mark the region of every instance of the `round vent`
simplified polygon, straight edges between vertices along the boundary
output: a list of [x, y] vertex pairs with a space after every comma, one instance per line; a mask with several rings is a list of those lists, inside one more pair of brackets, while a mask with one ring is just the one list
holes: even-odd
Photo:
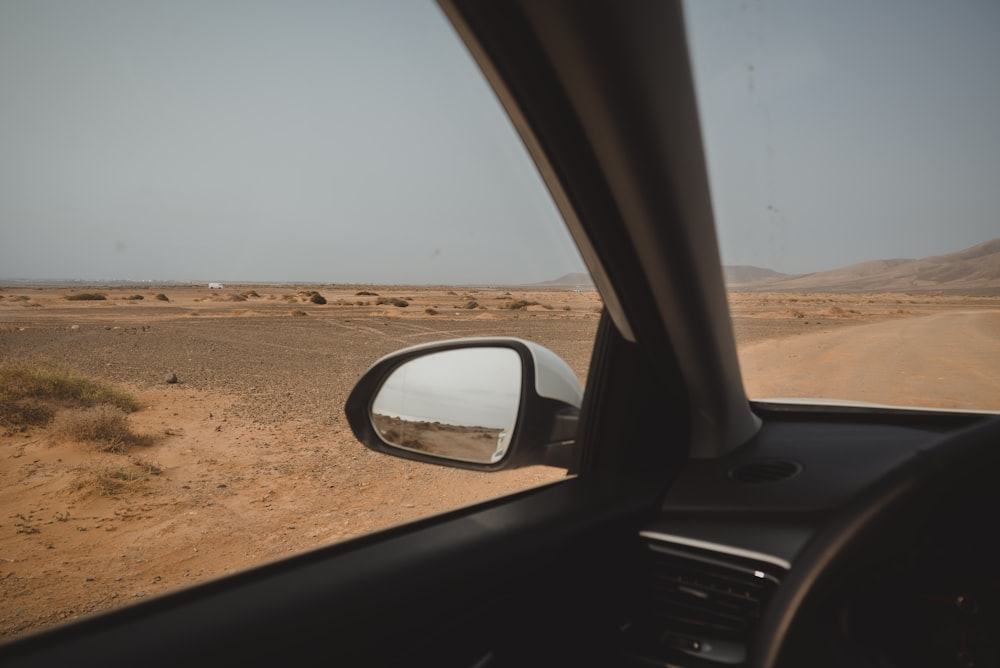
[[729, 472], [729, 476], [734, 480], [741, 482], [756, 483], [775, 482], [788, 479], [796, 475], [802, 470], [802, 466], [797, 462], [789, 460], [759, 460], [733, 467]]

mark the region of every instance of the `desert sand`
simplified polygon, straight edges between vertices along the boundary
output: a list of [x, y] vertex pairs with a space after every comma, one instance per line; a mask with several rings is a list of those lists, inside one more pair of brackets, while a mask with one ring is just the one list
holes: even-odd
[[[564, 478], [563, 471], [543, 467], [490, 474], [435, 467], [376, 454], [356, 443], [343, 416], [343, 402], [359, 375], [380, 356], [407, 345], [461, 336], [512, 335], [551, 347], [585, 381], [601, 303], [593, 290], [480, 287], [238, 285], [210, 291], [205, 284], [128, 287], [0, 286], [0, 364], [27, 361], [68, 368], [133, 391], [142, 407], [128, 418], [136, 431], [154, 436], [154, 442], [124, 454], [101, 453], [42, 428], [0, 435], [0, 639], [13, 637], [375, 531]], [[737, 342], [750, 396], [843, 396], [863, 385], [865, 401], [918, 404], [944, 395], [948, 407], [1000, 409], [1000, 298], [885, 294], [732, 293], [731, 302]], [[88, 476], [110, 466], [137, 471], [135, 484], [110, 493], [88, 484]], [[899, 355], [878, 377], [871, 369], [913, 342], [923, 353]], [[67, 294], [102, 293], [104, 300], [68, 301]], [[790, 360], [808, 362], [797, 371]], [[317, 291], [327, 303], [313, 303]]]

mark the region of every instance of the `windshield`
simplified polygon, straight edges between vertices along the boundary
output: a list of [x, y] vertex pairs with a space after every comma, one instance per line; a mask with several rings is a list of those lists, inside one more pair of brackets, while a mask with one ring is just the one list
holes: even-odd
[[714, 208], [745, 388], [752, 399], [790, 398], [958, 409], [1000, 409], [1000, 132], [995, 131], [1000, 112], [1000, 4], [985, 2], [918, 3], [698, 2], [685, 5]]

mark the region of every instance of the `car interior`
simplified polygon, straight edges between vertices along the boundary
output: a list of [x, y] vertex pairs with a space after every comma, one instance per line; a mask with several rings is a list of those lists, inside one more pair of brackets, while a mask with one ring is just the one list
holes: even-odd
[[[301, 554], [0, 645], [0, 664], [7, 666], [300, 665], [487, 667], [514, 666], [756, 666], [1000, 666], [1000, 551], [989, 530], [1000, 500], [993, 473], [1000, 461], [1000, 418], [979, 412], [748, 401], [744, 392], [724, 284], [682, 7], [679, 2], [617, 2], [441, 0], [441, 8], [492, 85], [544, 178], [601, 294], [604, 305], [584, 393], [560, 384], [562, 368], [532, 344], [514, 339], [447, 341], [402, 351], [375, 364], [348, 400], [346, 414], [361, 443], [380, 452], [435, 464], [494, 470], [545, 463], [567, 469], [562, 481]], [[429, 453], [372, 419], [376, 397], [394, 371], [423, 357], [476, 349], [503, 350], [505, 359], [519, 361], [516, 422], [494, 425], [482, 460]]]

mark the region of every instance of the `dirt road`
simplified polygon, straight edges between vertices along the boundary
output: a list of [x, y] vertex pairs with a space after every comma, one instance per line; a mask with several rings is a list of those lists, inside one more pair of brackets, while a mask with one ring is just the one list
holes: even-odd
[[740, 349], [740, 358], [748, 393], [753, 398], [805, 397], [853, 400], [886, 404], [951, 408], [1000, 410], [1000, 311], [969, 311], [932, 314], [757, 342]]

